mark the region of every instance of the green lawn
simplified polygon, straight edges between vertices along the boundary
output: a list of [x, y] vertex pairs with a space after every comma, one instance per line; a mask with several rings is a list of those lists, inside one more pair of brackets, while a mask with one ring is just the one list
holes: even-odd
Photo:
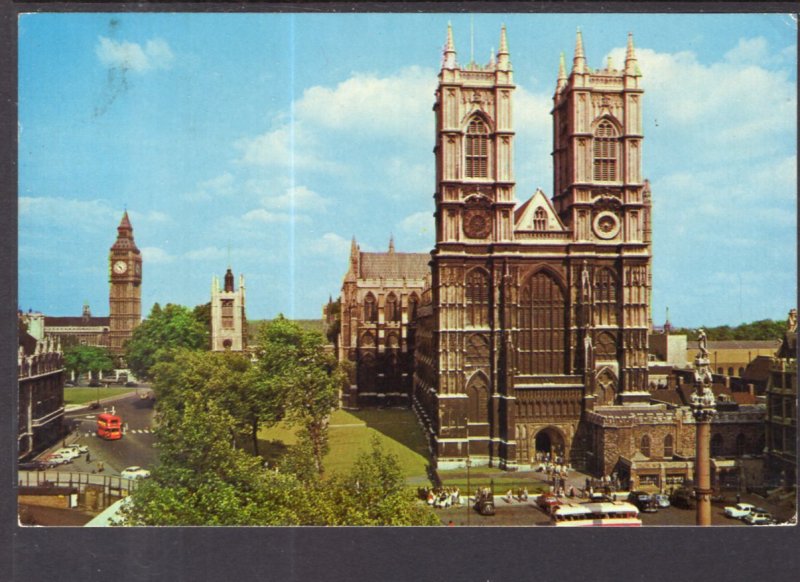
[[67, 387], [64, 390], [64, 397], [65, 405], [76, 404], [83, 404], [97, 400], [99, 395], [99, 399], [125, 394], [134, 391], [134, 388], [111, 388]]
[[[409, 483], [423, 485], [428, 483], [426, 468], [428, 464], [427, 448], [424, 434], [418, 424], [412, 411], [403, 409], [383, 409], [385, 410], [336, 411], [332, 414], [329, 428], [330, 450], [324, 461], [325, 471], [329, 474], [346, 472], [350, 469], [360, 453], [369, 449], [373, 434], [379, 438], [385, 450], [393, 453], [397, 456], [403, 473]], [[281, 425], [262, 430], [259, 434], [259, 446], [262, 457], [272, 462], [289, 446], [296, 443], [296, 429]]]

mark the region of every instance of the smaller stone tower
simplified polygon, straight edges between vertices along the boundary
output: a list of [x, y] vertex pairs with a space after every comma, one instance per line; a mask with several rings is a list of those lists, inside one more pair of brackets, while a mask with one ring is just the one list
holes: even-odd
[[224, 277], [224, 287], [220, 287], [219, 280], [215, 274], [212, 279], [211, 316], [212, 351], [244, 351], [247, 343], [247, 335], [245, 311], [245, 289], [244, 276], [240, 273], [238, 290], [234, 290], [234, 276], [229, 266]]

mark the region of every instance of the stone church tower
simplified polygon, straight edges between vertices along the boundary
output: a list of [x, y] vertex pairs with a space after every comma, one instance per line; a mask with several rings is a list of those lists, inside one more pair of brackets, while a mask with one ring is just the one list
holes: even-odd
[[117, 239], [110, 249], [109, 259], [110, 273], [110, 288], [109, 303], [110, 307], [109, 328], [109, 346], [113, 355], [121, 357], [124, 352], [124, 345], [131, 337], [133, 330], [141, 323], [141, 301], [142, 257], [134, 241], [133, 230], [126, 210], [119, 225]]
[[211, 315], [212, 351], [243, 351], [247, 344], [247, 326], [245, 314], [245, 288], [244, 275], [240, 273], [238, 290], [234, 290], [234, 276], [229, 266], [224, 277], [224, 287], [220, 287], [217, 275], [212, 278]]
[[554, 99], [554, 197], [552, 202], [539, 190], [517, 207], [513, 166], [513, 75], [505, 28], [501, 30], [499, 52], [487, 65], [458, 65], [452, 32], [449, 27], [434, 109], [436, 118], [436, 246], [432, 254], [432, 284], [419, 309], [414, 377], [415, 407], [431, 428], [439, 468], [463, 464], [465, 458], [510, 469], [529, 464], [537, 451], [552, 453], [581, 466], [592, 448], [582, 415], [596, 406], [646, 400], [650, 278], [650, 192], [641, 177], [641, 99], [640, 78], [631, 38], [624, 69], [589, 70], [585, 62], [581, 36], [578, 32], [573, 70], [567, 77], [562, 58]]

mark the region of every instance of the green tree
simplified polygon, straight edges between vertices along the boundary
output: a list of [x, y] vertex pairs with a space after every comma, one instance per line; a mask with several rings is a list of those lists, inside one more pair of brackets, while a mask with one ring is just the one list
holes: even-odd
[[108, 349], [98, 346], [75, 345], [66, 349], [64, 353], [64, 361], [66, 369], [73, 372], [78, 376], [88, 372], [94, 377], [100, 372], [109, 372], [113, 370], [114, 366], [114, 361], [112, 356]]
[[159, 423], [156, 430], [159, 446], [159, 464], [153, 469], [151, 478], [142, 482], [131, 495], [131, 502], [123, 511], [122, 525], [278, 525], [321, 524], [317, 512], [316, 488], [307, 489], [292, 475], [264, 469], [259, 459], [234, 446], [228, 429], [235, 420], [215, 402], [199, 395], [190, 395], [181, 410], [167, 409], [159, 413]]
[[187, 307], [168, 303], [163, 309], [156, 303], [147, 319], [136, 328], [126, 346], [126, 356], [129, 367], [139, 378], [151, 378], [151, 369], [157, 362], [170, 359], [175, 351], [181, 348], [196, 350], [204, 349], [208, 344], [208, 334], [204, 326]]
[[439, 520], [427, 505], [420, 503], [413, 491], [406, 485], [396, 455], [383, 450], [379, 439], [374, 437], [371, 444], [371, 450], [360, 455], [349, 474], [343, 478], [335, 478], [327, 489], [330, 499], [327, 505], [333, 509], [335, 523], [342, 525], [439, 525]]
[[193, 307], [193, 314], [196, 319], [203, 324], [206, 330], [208, 342], [207, 343], [207, 349], [211, 350], [211, 334], [212, 330], [211, 319], [211, 302]]
[[345, 375], [339, 366], [334, 354], [325, 350], [323, 336], [317, 332], [304, 330], [281, 315], [263, 328], [259, 343], [259, 365], [264, 374], [265, 394], [270, 394], [275, 416], [283, 416], [290, 424], [302, 427], [311, 446], [317, 471], [321, 475], [323, 471], [322, 461], [327, 449], [327, 423], [331, 410], [338, 404], [339, 390], [345, 379]]
[[232, 352], [213, 352], [183, 350], [174, 351], [172, 359], [156, 363], [151, 369], [159, 410], [182, 410], [187, 395], [198, 394], [215, 402], [235, 419], [233, 429], [236, 436], [250, 435], [255, 454], [259, 454], [258, 441], [258, 432], [263, 424], [274, 424], [279, 418], [273, 410], [271, 394], [264, 392], [269, 389], [269, 384], [263, 381], [263, 374], [259, 368], [252, 365], [248, 357], [243, 354]]

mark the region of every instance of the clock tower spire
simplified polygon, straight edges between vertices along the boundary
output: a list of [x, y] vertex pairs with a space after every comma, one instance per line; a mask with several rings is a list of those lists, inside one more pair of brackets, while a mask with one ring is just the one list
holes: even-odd
[[121, 357], [124, 352], [124, 345], [130, 338], [133, 331], [141, 321], [141, 296], [142, 262], [141, 254], [134, 241], [133, 230], [126, 210], [118, 227], [117, 239], [111, 247], [109, 256], [110, 274], [110, 291], [109, 295], [110, 317], [109, 347], [115, 356]]

